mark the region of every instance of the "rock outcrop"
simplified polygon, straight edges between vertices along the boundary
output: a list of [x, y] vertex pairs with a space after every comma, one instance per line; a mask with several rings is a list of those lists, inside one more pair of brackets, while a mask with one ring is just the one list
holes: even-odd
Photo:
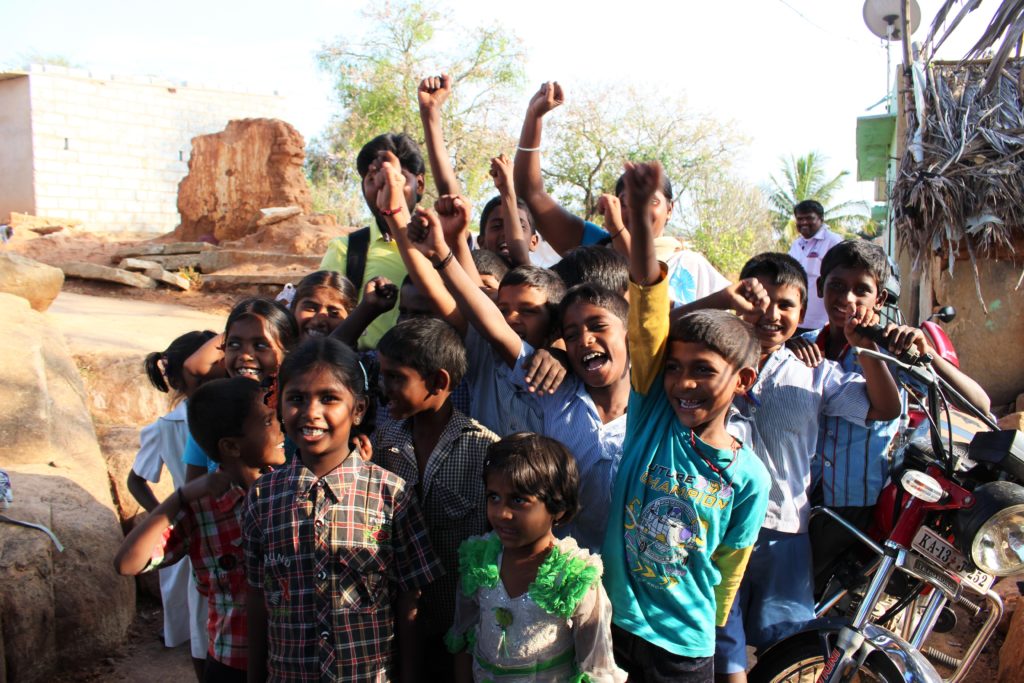
[[263, 208], [293, 206], [308, 214], [311, 206], [311, 198], [303, 169], [304, 155], [304, 139], [292, 126], [282, 121], [271, 119], [245, 119], [230, 121], [225, 131], [193, 138], [188, 175], [179, 183], [178, 204], [182, 222], [175, 233], [180, 240], [214, 239], [218, 242], [238, 239], [254, 231]]
[[65, 276], [61, 270], [17, 254], [4, 252], [0, 254], [0, 291], [19, 296], [27, 300], [34, 309], [41, 312], [46, 310], [62, 289]]
[[134, 615], [135, 583], [114, 573], [111, 560], [123, 538], [111, 493], [107, 467], [100, 452], [81, 379], [61, 334], [46, 317], [32, 310], [24, 299], [0, 292], [0, 319], [5, 320], [5, 353], [0, 356], [0, 462], [12, 478], [14, 504], [5, 512], [11, 518], [48, 525], [66, 548], [60, 554], [45, 533], [0, 522], [0, 598], [2, 666], [8, 681], [48, 680], [55, 669], [103, 657], [119, 646]]

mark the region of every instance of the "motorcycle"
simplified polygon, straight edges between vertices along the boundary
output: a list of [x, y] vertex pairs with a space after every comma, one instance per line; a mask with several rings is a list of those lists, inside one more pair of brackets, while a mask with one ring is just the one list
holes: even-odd
[[[928, 387], [926, 422], [922, 426], [928, 437], [910, 440], [902, 449], [902, 461], [893, 468], [893, 483], [886, 488], [876, 508], [884, 535], [876, 541], [828, 508], [815, 508], [813, 514], [828, 514], [869, 550], [872, 559], [860, 574], [868, 584], [854, 602], [853, 618], [830, 616], [830, 611], [852, 594], [857, 581], [851, 580], [823, 598], [816, 610], [819, 617], [803, 630], [757, 653], [758, 660], [747, 676], [751, 682], [816, 680], [820, 683], [859, 680], [952, 683], [962, 680], [991, 637], [1004, 611], [1001, 599], [991, 588], [996, 578], [1024, 572], [1024, 488], [1013, 480], [1024, 480], [1024, 434], [1014, 431], [1000, 431], [988, 415], [976, 409], [930, 369], [930, 357], [896, 359], [884, 353], [860, 349], [856, 352], [896, 365]], [[951, 602], [977, 615], [983, 611], [979, 599], [988, 605], [988, 616], [961, 659], [925, 645], [933, 631], [947, 629]], [[947, 396], [975, 414], [990, 430], [977, 433], [965, 449], [954, 442]], [[886, 627], [900, 613], [904, 617], [900, 635]], [[930, 658], [953, 670], [948, 679], [940, 676]], [[887, 594], [896, 602], [876, 616]], [[947, 433], [945, 441], [939, 425], [945, 423]]]

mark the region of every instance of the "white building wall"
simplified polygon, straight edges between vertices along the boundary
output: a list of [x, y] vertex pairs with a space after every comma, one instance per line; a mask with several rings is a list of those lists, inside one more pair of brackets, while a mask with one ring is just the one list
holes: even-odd
[[32, 132], [35, 178], [35, 214], [82, 220], [87, 229], [113, 231], [168, 232], [180, 222], [176, 207], [178, 183], [186, 175], [192, 137], [222, 131], [230, 120], [244, 118], [281, 118], [285, 99], [276, 95], [231, 92], [177, 84], [146, 78], [96, 78], [75, 71], [50, 66], [30, 72]]
[[29, 87], [28, 76], [12, 74], [10, 78], [0, 79], [0, 222], [5, 221], [11, 212], [33, 213], [35, 208], [33, 188], [33, 163]]

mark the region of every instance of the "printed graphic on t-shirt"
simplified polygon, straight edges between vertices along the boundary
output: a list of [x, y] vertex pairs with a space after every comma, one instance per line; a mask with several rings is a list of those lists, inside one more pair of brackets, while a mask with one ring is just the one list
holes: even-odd
[[678, 267], [674, 269], [669, 282], [670, 299], [677, 302], [689, 303], [696, 300], [696, 283], [693, 277], [687, 268], [683, 267]]

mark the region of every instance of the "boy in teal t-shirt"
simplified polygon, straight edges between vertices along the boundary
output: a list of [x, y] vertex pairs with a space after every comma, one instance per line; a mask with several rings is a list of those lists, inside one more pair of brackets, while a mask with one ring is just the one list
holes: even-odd
[[629, 331], [632, 388], [623, 457], [616, 476], [602, 556], [605, 566], [605, 585], [613, 605], [613, 634], [616, 662], [636, 681], [712, 681], [716, 623], [724, 623], [765, 515], [769, 482], [766, 468], [748, 447], [726, 431], [726, 420], [733, 398], [746, 392], [755, 381], [759, 344], [750, 325], [727, 312], [705, 311], [689, 314], [669, 324], [670, 304], [664, 266], [655, 259], [648, 207], [653, 192], [660, 186], [660, 164], [627, 165], [626, 182], [632, 229]]

